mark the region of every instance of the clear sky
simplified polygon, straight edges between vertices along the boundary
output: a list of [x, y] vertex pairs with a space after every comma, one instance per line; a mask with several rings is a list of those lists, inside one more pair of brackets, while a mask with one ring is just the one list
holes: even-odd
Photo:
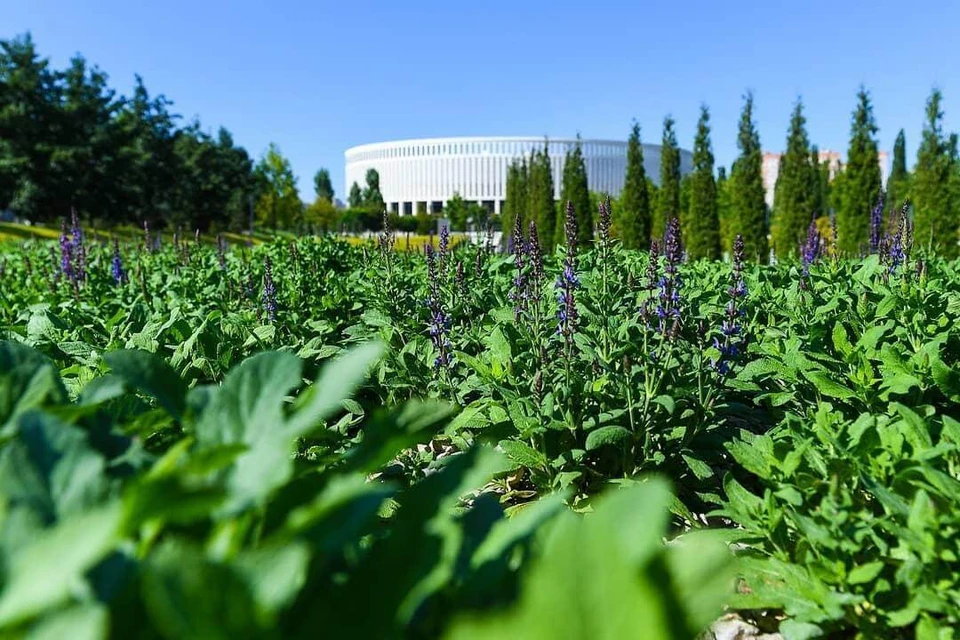
[[862, 82], [872, 93], [882, 149], [890, 150], [898, 129], [905, 128], [912, 163], [923, 121], [924, 102], [934, 84], [944, 91], [947, 130], [960, 129], [960, 1], [898, 1], [677, 1], [568, 2], [564, 0], [463, 1], [263, 0], [0, 0], [0, 39], [31, 31], [41, 51], [60, 68], [77, 51], [109, 73], [113, 86], [128, 94], [136, 72], [142, 75], [149, 90], [174, 100], [174, 111], [213, 130], [223, 124], [255, 158], [274, 140], [291, 160], [305, 200], [312, 198], [312, 175], [321, 165], [330, 168], [338, 198], [343, 196], [344, 149], [354, 145], [400, 138], [464, 135], [557, 135], [625, 139], [632, 119], [639, 120], [645, 142], [659, 142], [663, 115], [673, 113], [682, 147], [691, 148], [700, 103], [711, 108], [716, 161], [728, 166], [736, 156], [736, 127], [744, 90], [754, 90], [762, 144], [766, 150], [782, 150], [791, 107], [799, 95], [804, 99], [811, 140], [820, 147], [845, 151], [856, 90]]

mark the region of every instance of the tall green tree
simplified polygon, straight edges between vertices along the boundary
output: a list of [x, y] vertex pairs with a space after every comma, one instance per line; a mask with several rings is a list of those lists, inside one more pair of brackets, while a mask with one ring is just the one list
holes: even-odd
[[797, 255], [815, 211], [817, 174], [811, 159], [811, 149], [805, 126], [806, 120], [803, 114], [802, 102], [798, 100], [794, 108], [790, 122], [785, 153], [781, 156], [778, 177], [776, 182], [772, 228], [773, 249], [778, 259]]
[[733, 242], [737, 233], [736, 226], [735, 212], [732, 205], [732, 194], [731, 181], [727, 176], [726, 168], [722, 166], [718, 168], [716, 184], [717, 194], [717, 207], [720, 239], [721, 255], [731, 252]]
[[330, 175], [329, 170], [325, 168], [320, 168], [314, 176], [315, 195], [317, 199], [324, 200], [332, 203], [335, 195]]
[[671, 116], [667, 116], [664, 120], [661, 147], [659, 195], [657, 202], [656, 214], [652, 219], [651, 231], [653, 238], [663, 237], [668, 219], [680, 215], [680, 185], [681, 179], [680, 164], [680, 154], [675, 131], [675, 122]]
[[279, 228], [290, 228], [300, 221], [303, 211], [303, 206], [297, 191], [296, 178], [289, 162], [281, 153], [277, 145], [271, 143], [258, 165], [256, 171], [261, 187], [260, 196], [256, 206], [257, 218], [275, 230]]
[[9, 207], [21, 215], [38, 220], [49, 220], [69, 212], [51, 210], [56, 196], [55, 178], [50, 171], [52, 156], [57, 146], [58, 111], [61, 95], [56, 72], [50, 68], [49, 60], [41, 58], [31, 37], [27, 35], [0, 42], [0, 208]]
[[875, 206], [882, 187], [882, 181], [876, 136], [878, 129], [876, 125], [868, 92], [862, 86], [857, 95], [857, 105], [852, 116], [850, 141], [847, 154], [844, 190], [836, 216], [839, 250], [849, 254], [856, 253], [869, 242], [871, 211]]
[[914, 172], [912, 189], [914, 201], [915, 242], [921, 246], [931, 245], [948, 258], [958, 256], [957, 236], [959, 217], [954, 204], [950, 187], [950, 179], [955, 161], [951, 156], [950, 141], [943, 131], [942, 94], [939, 89], [934, 89], [927, 102], [926, 117]]
[[[745, 256], [763, 263], [767, 262], [769, 255], [769, 219], [762, 176], [762, 150], [759, 135], [753, 115], [753, 94], [748, 92], [745, 97], [739, 123], [737, 144], [740, 153], [731, 168], [730, 185], [730, 200], [733, 213], [731, 217], [736, 228], [733, 232], [733, 237], [738, 233], [743, 237]], [[732, 250], [732, 236], [724, 240], [724, 250]]]
[[613, 220], [613, 229], [626, 248], [633, 249], [647, 248], [651, 238], [651, 205], [647, 178], [645, 170], [639, 124], [634, 122], [628, 139], [627, 162], [624, 187], [620, 197], [620, 206], [616, 208]]
[[554, 232], [554, 244], [565, 244], [564, 225], [564, 211], [565, 203], [569, 201], [573, 204], [577, 222], [577, 240], [585, 246], [593, 237], [593, 217], [590, 205], [590, 195], [579, 133], [574, 147], [566, 153], [561, 186], [561, 195]]
[[555, 246], [555, 225], [556, 219], [554, 186], [548, 146], [545, 141], [543, 149], [536, 150], [532, 153], [529, 165], [529, 177], [527, 189], [528, 205], [526, 210], [530, 220], [536, 220], [540, 242], [545, 252], [552, 252]]
[[706, 105], [702, 105], [694, 142], [693, 159], [694, 168], [690, 178], [690, 189], [689, 204], [680, 221], [683, 236], [689, 258], [693, 260], [704, 258], [709, 259], [718, 259], [720, 252], [720, 238], [717, 191], [714, 173], [714, 159], [710, 139], [709, 112]]
[[363, 204], [363, 194], [361, 188], [356, 181], [352, 183], [348, 197], [348, 206], [353, 209], [360, 208]]
[[503, 244], [504, 248], [508, 247], [511, 240], [516, 220], [520, 219], [520, 226], [526, 234], [527, 222], [526, 210], [528, 203], [527, 192], [528, 170], [526, 158], [519, 160], [515, 160], [508, 166], [505, 189], [505, 200], [501, 213], [501, 225], [503, 232]]
[[892, 212], [898, 211], [902, 206], [904, 201], [910, 199], [910, 176], [907, 169], [906, 156], [906, 147], [904, 130], [900, 129], [894, 144], [891, 168], [887, 184], [887, 209]]
[[385, 209], [385, 205], [380, 188], [380, 177], [378, 171], [373, 168], [369, 168], [365, 175], [366, 186], [363, 192], [363, 206], [371, 211], [378, 213], [382, 213]]

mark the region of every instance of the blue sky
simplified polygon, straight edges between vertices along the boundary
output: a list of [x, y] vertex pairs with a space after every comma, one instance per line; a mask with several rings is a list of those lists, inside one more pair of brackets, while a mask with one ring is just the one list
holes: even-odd
[[343, 150], [356, 144], [412, 137], [464, 135], [559, 135], [625, 139], [633, 117], [642, 124], [644, 141], [658, 142], [665, 113], [676, 117], [681, 145], [690, 149], [700, 103], [710, 106], [717, 162], [728, 166], [736, 156], [736, 127], [744, 90], [754, 90], [762, 145], [769, 150], [781, 150], [793, 102], [803, 96], [811, 139], [821, 147], [845, 151], [856, 90], [863, 82], [872, 93], [882, 149], [889, 150], [899, 128], [904, 128], [912, 162], [923, 122], [924, 102], [934, 84], [944, 91], [947, 130], [960, 129], [960, 56], [957, 52], [960, 2], [916, 0], [909, 2], [700, 2], [434, 1], [166, 0], [161, 2], [41, 0], [0, 1], [0, 39], [31, 31], [41, 51], [60, 67], [77, 51], [109, 73], [112, 85], [128, 93], [138, 72], [152, 93], [165, 93], [184, 117], [198, 116], [207, 129], [225, 125], [256, 158], [273, 140], [291, 160], [305, 199], [312, 198], [312, 175], [321, 165], [330, 168], [338, 197], [343, 197]]

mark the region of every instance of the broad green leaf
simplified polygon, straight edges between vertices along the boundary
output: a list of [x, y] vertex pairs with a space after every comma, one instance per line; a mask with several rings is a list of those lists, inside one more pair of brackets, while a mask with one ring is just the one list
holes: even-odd
[[874, 561], [854, 567], [848, 574], [846, 581], [849, 584], [860, 584], [872, 582], [882, 571], [885, 565], [883, 561]]
[[115, 375], [120, 377], [132, 388], [156, 399], [159, 405], [169, 412], [175, 419], [181, 419], [185, 408], [186, 385], [167, 362], [155, 354], [144, 351], [119, 350], [105, 353], [103, 357]]
[[513, 462], [531, 469], [545, 469], [547, 465], [547, 459], [545, 455], [529, 446], [529, 445], [518, 440], [501, 440], [498, 446], [507, 456]]
[[65, 609], [42, 619], [31, 627], [26, 638], [30, 640], [62, 640], [66, 638], [73, 640], [98, 640], [109, 637], [109, 613], [105, 607], [95, 604], [82, 604]]
[[588, 451], [594, 450], [604, 446], [621, 446], [628, 442], [632, 436], [631, 432], [624, 427], [616, 425], [607, 425], [590, 431], [586, 438], [585, 447]]
[[850, 398], [855, 396], [855, 392], [848, 387], [831, 379], [828, 374], [820, 371], [809, 371], [804, 374], [822, 395], [833, 398], [844, 399]]
[[53, 364], [48, 358], [37, 351], [24, 345], [8, 341], [0, 341], [0, 436], [10, 435], [19, 416], [30, 409], [67, 402], [67, 393]]
[[122, 513], [119, 503], [112, 503], [106, 506], [87, 510], [38, 535], [31, 545], [18, 550], [10, 559], [0, 600], [0, 627], [21, 621], [63, 602], [73, 593], [83, 574], [107, 554], [117, 543]]

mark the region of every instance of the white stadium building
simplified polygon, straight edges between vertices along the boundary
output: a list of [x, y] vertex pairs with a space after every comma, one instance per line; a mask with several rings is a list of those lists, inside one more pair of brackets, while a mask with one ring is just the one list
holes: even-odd
[[[363, 189], [367, 171], [372, 168], [379, 172], [381, 192], [389, 212], [408, 215], [421, 211], [439, 212], [455, 193], [467, 201], [476, 201], [499, 215], [505, 199], [507, 168], [512, 161], [530, 156], [531, 152], [548, 144], [555, 190], [555, 198], [559, 200], [565, 155], [578, 141], [574, 138], [513, 137], [454, 137], [404, 140], [363, 145], [350, 148], [345, 153], [345, 194], [355, 182]], [[618, 196], [624, 184], [627, 149], [626, 141], [582, 139], [580, 143], [585, 162], [590, 190]], [[655, 182], [659, 182], [660, 145], [643, 144], [645, 172]], [[685, 175], [692, 170], [692, 153], [681, 149], [681, 174]]]

